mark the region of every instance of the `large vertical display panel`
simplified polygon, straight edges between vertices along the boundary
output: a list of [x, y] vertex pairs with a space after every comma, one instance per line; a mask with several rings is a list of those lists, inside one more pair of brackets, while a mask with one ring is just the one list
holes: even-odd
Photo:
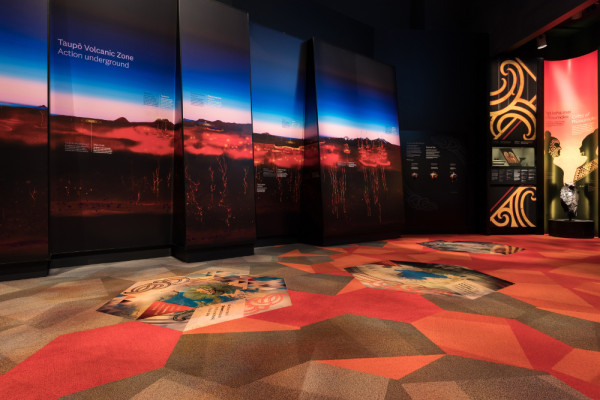
[[210, 250], [226, 247], [236, 247], [245, 252], [252, 251], [251, 247], [255, 239], [254, 177], [252, 143], [252, 124], [250, 90], [249, 33], [248, 15], [212, 0], [179, 0], [181, 82], [183, 126], [181, 153], [176, 156], [182, 159], [183, 192], [176, 195], [184, 196], [181, 223], [176, 226], [177, 256], [186, 259], [210, 257]]
[[250, 28], [251, 49], [253, 138], [256, 198], [256, 229], [258, 238], [293, 236], [299, 233], [303, 156], [304, 149], [305, 73], [305, 49], [301, 40], [254, 24]]
[[559, 61], [544, 61], [544, 130], [545, 198], [545, 220], [565, 218], [566, 214], [561, 208], [559, 195], [562, 187], [568, 183], [574, 184], [579, 194], [578, 219], [595, 221], [595, 231], [598, 232], [598, 55], [597, 51], [580, 57]]
[[47, 152], [47, 2], [43, 0], [24, 0], [17, 2], [3, 2], [0, 18], [0, 112], [0, 242], [0, 279], [46, 274], [48, 253]]
[[363, 239], [399, 235], [403, 216], [401, 157], [394, 70], [389, 66], [314, 39], [314, 65], [319, 144], [319, 154], [323, 215], [323, 242], [331, 242], [354, 238]]
[[51, 4], [50, 59], [50, 165], [51, 251], [55, 254], [111, 249], [135, 248], [170, 245], [171, 240], [174, 105], [175, 95], [177, 14], [175, 3], [159, 0], [108, 0], [100, 2], [89, 0], [53, 0]]
[[537, 225], [538, 179], [536, 153], [538, 138], [537, 132], [538, 102], [538, 70], [537, 60], [525, 60], [518, 58], [508, 58], [491, 62], [490, 112], [487, 153], [491, 160], [488, 167], [488, 205], [487, 232], [491, 234], [520, 233], [533, 233]]

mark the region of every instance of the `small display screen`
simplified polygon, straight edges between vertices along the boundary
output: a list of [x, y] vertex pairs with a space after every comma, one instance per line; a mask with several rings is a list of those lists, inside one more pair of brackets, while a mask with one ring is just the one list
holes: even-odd
[[492, 167], [535, 167], [535, 149], [532, 147], [492, 147]]
[[512, 150], [513, 149], [507, 148], [502, 148], [501, 151], [503, 156], [507, 163], [511, 166], [520, 166], [521, 164], [519, 159]]

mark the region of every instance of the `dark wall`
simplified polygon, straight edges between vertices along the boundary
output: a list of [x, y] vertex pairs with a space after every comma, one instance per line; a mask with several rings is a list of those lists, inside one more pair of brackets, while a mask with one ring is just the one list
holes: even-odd
[[440, 30], [447, 31], [468, 31], [473, 17], [471, 1], [454, 1], [432, 0], [410, 0], [410, 29]]
[[325, 6], [315, 1], [291, 0], [218, 0], [250, 13], [250, 21], [299, 38], [305, 40], [316, 37], [338, 46], [369, 56], [373, 56], [373, 43], [374, 29], [368, 25]]
[[[397, 30], [377, 33], [375, 43], [375, 57], [396, 67], [400, 132], [407, 131], [414, 137], [414, 131], [423, 131], [425, 135], [433, 132], [460, 147], [465, 155], [465, 172], [459, 175], [459, 179], [466, 179], [466, 184], [460, 194], [467, 207], [452, 211], [440, 206], [437, 218], [429, 218], [427, 222], [410, 221], [411, 214], [408, 208], [405, 232], [440, 232], [444, 231], [463, 232], [480, 232], [485, 214], [485, 137], [488, 114], [487, 104], [488, 41], [486, 35], [461, 32], [438, 32], [422, 30]], [[448, 212], [463, 214], [459, 219], [462, 223], [456, 224], [456, 214], [453, 224], [443, 222]], [[428, 200], [442, 204], [446, 195], [442, 190]]]
[[407, 28], [412, 25], [413, 12], [412, 12], [414, 0], [370, 0], [367, 5], [364, 0], [313, 0], [316, 2], [330, 9], [348, 16], [377, 30], [382, 29], [386, 30], [400, 27]]
[[398, 97], [400, 120], [400, 129], [416, 130], [420, 129], [465, 130], [480, 126], [482, 109], [481, 100], [485, 100], [487, 61], [487, 40], [485, 35], [454, 32], [455, 33], [414, 30], [398, 30], [387, 32], [377, 32], [376, 40], [375, 57], [379, 60], [395, 66], [397, 75]]

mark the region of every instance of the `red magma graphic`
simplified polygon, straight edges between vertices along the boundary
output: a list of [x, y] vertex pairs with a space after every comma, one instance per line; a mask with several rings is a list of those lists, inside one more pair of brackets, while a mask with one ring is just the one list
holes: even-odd
[[43, 145], [47, 145], [47, 109], [43, 108], [38, 109], [26, 107], [20, 107], [0, 106], [0, 141], [6, 143], [16, 143], [30, 146]]
[[[240, 132], [226, 132], [226, 127], [220, 128], [206, 122], [187, 127], [184, 131], [184, 146], [185, 152], [189, 154], [211, 156], [225, 156], [232, 159], [252, 159], [252, 139], [250, 135]], [[232, 124], [222, 124], [226, 126]]]
[[48, 250], [48, 239], [47, 228], [48, 224], [47, 139], [47, 109], [17, 106], [0, 106], [0, 145], [3, 151], [0, 167], [3, 172], [2, 178], [4, 190], [0, 198], [0, 262], [18, 262], [31, 259], [46, 259]]
[[77, 117], [61, 116], [51, 116], [51, 145], [53, 150], [58, 150], [110, 154], [117, 152], [130, 152], [140, 154], [150, 154], [160, 156], [170, 156], [173, 152], [173, 125], [170, 121], [159, 119], [153, 122], [130, 122], [124, 118], [120, 118], [114, 121]]
[[[329, 211], [337, 219], [342, 219], [352, 213], [348, 209], [355, 209], [357, 202], [363, 203], [361, 207], [366, 217], [375, 218], [381, 223], [383, 217], [381, 199], [388, 190], [388, 180], [386, 171], [390, 170], [399, 171], [399, 166], [394, 166], [388, 155], [388, 151], [396, 147], [383, 140], [322, 138], [320, 145], [320, 161], [326, 177], [330, 184], [330, 204]], [[360, 196], [354, 195], [348, 191], [350, 187], [357, 188], [362, 192]], [[349, 200], [354, 204], [349, 206]]]
[[[290, 200], [294, 203], [299, 203], [304, 153], [304, 146], [300, 144], [303, 140], [282, 138], [274, 136], [262, 134], [255, 134], [256, 141], [254, 144], [254, 162], [256, 174], [255, 178], [258, 185], [264, 183], [266, 180], [263, 173], [265, 168], [273, 171], [273, 178], [278, 186], [276, 191], [279, 203], [282, 203]], [[281, 142], [281, 145], [270, 143], [264, 143], [268, 140]]]
[[249, 188], [251, 184], [252, 152], [252, 144], [251, 125], [201, 120], [196, 121], [185, 121], [183, 131], [183, 143], [185, 163], [185, 173], [186, 241], [191, 245], [212, 244], [227, 240], [253, 236], [254, 205], [252, 201], [253, 193]]
[[171, 212], [172, 204], [171, 196], [173, 169], [172, 161], [173, 153], [174, 125], [168, 120], [159, 119], [153, 122], [130, 122], [122, 117], [114, 121], [66, 116], [50, 116], [51, 133], [50, 142], [53, 181], [51, 199], [51, 216], [56, 217], [93, 217], [142, 213], [147, 214], [167, 214]]

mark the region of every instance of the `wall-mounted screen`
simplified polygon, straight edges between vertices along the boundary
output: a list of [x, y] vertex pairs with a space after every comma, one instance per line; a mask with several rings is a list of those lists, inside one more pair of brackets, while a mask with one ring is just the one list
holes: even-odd
[[[47, 79], [47, 1], [33, 0], [25, 0], [16, 2], [3, 2], [0, 18], [0, 100], [0, 215], [0, 264], [37, 261], [44, 261], [48, 258], [47, 125], [48, 118]], [[0, 267], [0, 276], [5, 270]]]
[[314, 40], [314, 61], [323, 211], [324, 232], [326, 237], [350, 236], [357, 233], [380, 232], [399, 233], [399, 225], [403, 219], [401, 159], [394, 70], [389, 66], [319, 41]]
[[229, 245], [253, 243], [255, 236], [254, 175], [252, 143], [252, 122], [250, 88], [249, 37], [248, 14], [211, 0], [179, 0], [179, 14], [183, 128], [182, 156], [184, 179], [184, 228], [184, 237], [178, 245], [188, 248], [197, 247], [219, 247]]
[[301, 40], [254, 24], [250, 28], [251, 48], [253, 139], [256, 194], [256, 229], [258, 238], [295, 235], [299, 232], [300, 196], [304, 150], [305, 74], [305, 48]]
[[51, 249], [54, 254], [97, 250], [170, 245], [171, 237], [173, 155], [173, 132], [176, 66], [176, 4], [159, 0], [108, 0], [100, 2], [89, 0], [53, 0], [51, 4], [50, 59], [50, 179]]

